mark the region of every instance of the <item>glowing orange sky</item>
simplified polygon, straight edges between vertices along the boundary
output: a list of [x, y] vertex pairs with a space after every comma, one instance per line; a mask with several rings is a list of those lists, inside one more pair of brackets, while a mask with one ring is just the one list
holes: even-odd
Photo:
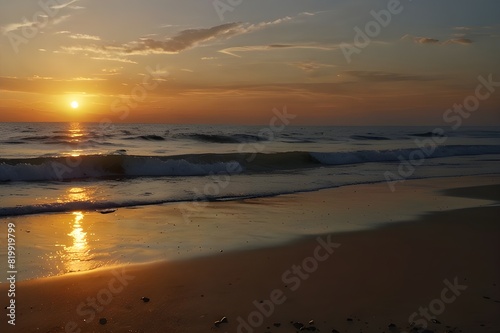
[[[0, 121], [92, 121], [190, 123], [235, 123], [248, 124], [267, 123], [274, 107], [285, 106], [298, 115], [297, 124], [352, 124], [356, 125], [439, 124], [445, 110], [474, 93], [479, 75], [486, 77], [491, 73], [496, 81], [500, 81], [498, 58], [500, 46], [499, 2], [492, 0], [461, 6], [450, 0], [433, 3], [401, 2], [384, 26], [378, 22], [379, 28], [365, 47], [356, 42], [357, 28], [364, 29], [378, 17], [383, 22], [383, 13], [388, 13], [391, 1], [303, 1], [297, 0], [247, 1], [226, 11], [214, 7], [214, 1], [202, 2], [195, 0], [154, 2], [151, 6], [136, 0], [111, 0], [104, 3], [91, 0], [47, 0], [45, 9], [35, 2], [23, 1], [2, 4], [0, 50]], [[467, 124], [500, 124], [500, 91], [481, 103], [480, 108]], [[71, 109], [71, 101], [79, 102], [79, 108]], [[346, 56], [346, 47], [357, 51]]]

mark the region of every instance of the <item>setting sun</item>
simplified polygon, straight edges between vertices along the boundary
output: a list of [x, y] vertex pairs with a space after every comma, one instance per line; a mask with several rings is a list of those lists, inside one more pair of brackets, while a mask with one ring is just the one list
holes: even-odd
[[76, 101], [72, 101], [70, 104], [73, 109], [77, 109], [79, 107], [79, 103]]

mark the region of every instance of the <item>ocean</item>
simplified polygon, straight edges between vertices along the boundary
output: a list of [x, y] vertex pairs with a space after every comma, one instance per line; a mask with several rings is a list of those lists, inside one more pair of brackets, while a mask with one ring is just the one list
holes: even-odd
[[[385, 203], [383, 199], [409, 179], [500, 174], [500, 127], [465, 127], [455, 131], [431, 127], [370, 127], [230, 126], [142, 124], [115, 124], [110, 127], [95, 123], [1, 123], [0, 130], [0, 235], [4, 235], [10, 222], [16, 226], [19, 279], [28, 279], [88, 270], [118, 264], [169, 260], [216, 253], [221, 249], [269, 246], [305, 235], [354, 230], [373, 227], [372, 223], [403, 219], [419, 213], [416, 208], [445, 209], [447, 202], [424, 202], [409, 205], [400, 191], [389, 200], [402, 199], [401, 203], [392, 202], [390, 210], [367, 206]], [[347, 215], [333, 216], [327, 226], [313, 215], [300, 216], [287, 208], [287, 201], [266, 205], [258, 202], [231, 205], [235, 200], [270, 197], [366, 183], [382, 183], [384, 191], [373, 194], [374, 201]], [[256, 222], [247, 219], [255, 209], [260, 210], [262, 218]], [[340, 214], [347, 203], [340, 200], [334, 211]], [[163, 209], [174, 204], [177, 214]], [[209, 203], [219, 204], [217, 209], [210, 208]], [[360, 217], [357, 224], [352, 220], [356, 214]], [[1, 248], [0, 254], [6, 254], [6, 248]]]
[[104, 128], [98, 123], [2, 123], [0, 127], [0, 216], [4, 217], [53, 212], [68, 212], [78, 210], [102, 210], [121, 207], [201, 200], [211, 201], [270, 196], [364, 183], [387, 182], [393, 190], [405, 179], [491, 174], [500, 172], [500, 127], [470, 127], [455, 131], [429, 127], [290, 127], [179, 125], [144, 124], [120, 124]]

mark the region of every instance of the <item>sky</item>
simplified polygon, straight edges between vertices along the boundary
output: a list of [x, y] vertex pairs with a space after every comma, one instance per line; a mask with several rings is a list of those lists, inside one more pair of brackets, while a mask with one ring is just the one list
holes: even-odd
[[[500, 83], [500, 0], [170, 0], [0, 0], [0, 122], [17, 121], [29, 122], [80, 121], [108, 122], [226, 124], [266, 124], [274, 115], [272, 110], [285, 108], [297, 118], [295, 124], [311, 125], [441, 125], [447, 110], [463, 103], [475, 94], [481, 78]], [[465, 125], [500, 125], [500, 86], [494, 85], [487, 98], [481, 99], [476, 111], [464, 115]]]

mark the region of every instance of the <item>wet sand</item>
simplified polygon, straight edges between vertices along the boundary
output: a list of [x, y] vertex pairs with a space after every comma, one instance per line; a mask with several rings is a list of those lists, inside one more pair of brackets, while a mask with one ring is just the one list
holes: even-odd
[[[297, 332], [301, 322], [306, 327], [312, 326], [324, 332], [410, 332], [412, 320], [416, 325], [427, 325], [432, 332], [500, 332], [500, 241], [499, 206], [487, 201], [477, 201], [483, 203], [474, 207], [426, 214], [413, 221], [391, 224], [371, 230], [307, 236], [285, 245], [252, 250], [228, 251], [200, 258], [140, 265], [127, 265], [49, 278], [18, 282], [16, 288], [16, 326], [7, 325], [7, 316], [0, 324], [1, 332], [273, 332]], [[447, 190], [446, 194], [500, 201], [500, 185]], [[332, 190], [300, 194], [314, 198], [303, 210], [327, 206], [338, 199], [339, 191]], [[0, 292], [5, 303], [8, 286], [2, 283]], [[368, 194], [372, 185], [363, 185], [356, 190]], [[213, 324], [223, 317], [227, 317], [227, 323]], [[325, 202], [313, 204], [320, 196]], [[436, 192], [436, 200], [442, 195]]]

